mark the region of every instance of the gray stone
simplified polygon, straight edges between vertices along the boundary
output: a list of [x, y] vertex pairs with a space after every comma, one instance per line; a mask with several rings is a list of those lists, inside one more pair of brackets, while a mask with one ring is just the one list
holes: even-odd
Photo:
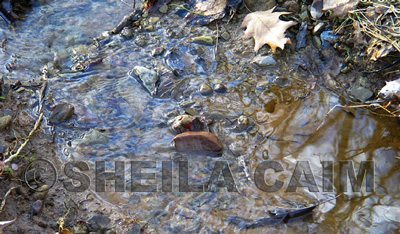
[[361, 101], [361, 102], [365, 102], [367, 99], [371, 98], [374, 94], [373, 92], [368, 89], [365, 88], [361, 86], [355, 85], [351, 88], [350, 93], [354, 98], [355, 98]]
[[164, 5], [160, 7], [159, 10], [160, 13], [165, 14], [168, 12], [168, 5]]
[[252, 61], [252, 62], [261, 67], [269, 66], [277, 64], [276, 60], [273, 57], [269, 56], [265, 56], [257, 55]]
[[131, 76], [135, 76], [135, 78], [137, 77], [140, 84], [153, 96], [154, 96], [156, 89], [157, 76], [157, 72], [153, 70], [149, 69], [145, 67], [139, 66], [135, 66], [128, 74]]
[[49, 119], [50, 122], [53, 123], [59, 123], [63, 121], [67, 120], [73, 116], [74, 114], [74, 106], [70, 104], [66, 103], [62, 103], [57, 105], [56, 105]]
[[209, 84], [205, 83], [203, 83], [200, 87], [199, 93], [202, 95], [206, 96], [212, 94], [213, 90], [211, 86]]
[[12, 117], [9, 115], [5, 116], [4, 116], [0, 118], [0, 130], [6, 129], [7, 127], [11, 125], [12, 121]]

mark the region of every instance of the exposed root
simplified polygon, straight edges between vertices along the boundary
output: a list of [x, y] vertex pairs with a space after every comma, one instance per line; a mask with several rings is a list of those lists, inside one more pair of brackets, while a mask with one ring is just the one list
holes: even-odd
[[37, 121], [36, 122], [34, 127], [27, 137], [26, 136], [25, 141], [18, 149], [14, 154], [10, 155], [10, 157], [3, 162], [6, 163], [11, 162], [14, 158], [19, 156], [23, 148], [27, 145], [30, 140], [30, 139], [33, 135], [38, 129], [41, 123], [42, 117], [43, 117], [43, 113], [41, 113]]
[[1, 204], [0, 209], [0, 213], [2, 212], [6, 203], [6, 199], [11, 192], [13, 190], [20, 187], [20, 184], [19, 186], [15, 186], [9, 189], [4, 196], [4, 197]]

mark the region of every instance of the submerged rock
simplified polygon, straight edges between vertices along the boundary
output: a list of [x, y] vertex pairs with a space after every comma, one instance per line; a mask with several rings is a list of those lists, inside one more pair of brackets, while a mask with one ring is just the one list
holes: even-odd
[[168, 12], [168, 5], [164, 5], [160, 7], [159, 10], [160, 13], [165, 14]]
[[74, 106], [70, 104], [66, 103], [57, 104], [51, 115], [49, 119], [50, 122], [53, 123], [59, 123], [68, 119], [74, 115]]
[[276, 60], [273, 57], [269, 56], [263, 56], [257, 55], [252, 61], [252, 62], [261, 67], [263, 67], [277, 64]]
[[372, 97], [374, 93], [368, 89], [365, 88], [361, 86], [354, 85], [351, 89], [350, 92], [351, 95], [355, 98], [361, 101], [361, 102], [365, 102], [368, 99]]
[[195, 37], [192, 42], [200, 44], [209, 45], [214, 45], [214, 40], [212, 36], [210, 35], [202, 35], [204, 36]]
[[11, 125], [12, 119], [13, 118], [9, 115], [5, 116], [4, 116], [0, 118], [0, 130], [2, 130], [6, 128]]
[[204, 96], [206, 96], [212, 94], [213, 90], [211, 86], [209, 84], [205, 83], [203, 83], [200, 87], [199, 93]]
[[207, 153], [208, 152], [220, 152], [223, 147], [219, 139], [213, 134], [209, 132], [202, 131], [196, 132], [191, 131], [179, 134], [174, 138], [175, 148], [179, 151], [184, 151], [203, 152]]
[[225, 93], [227, 91], [227, 87], [223, 84], [219, 83], [220, 84], [216, 84], [214, 88], [215, 92], [220, 93]]
[[145, 89], [146, 89], [153, 97], [156, 91], [156, 86], [158, 78], [157, 77], [157, 72], [155, 71], [142, 66], [136, 66], [127, 74], [130, 76], [134, 76]]
[[171, 120], [173, 130], [179, 133], [190, 131], [200, 131], [202, 126], [201, 122], [196, 118], [198, 117], [187, 115], [180, 115]]

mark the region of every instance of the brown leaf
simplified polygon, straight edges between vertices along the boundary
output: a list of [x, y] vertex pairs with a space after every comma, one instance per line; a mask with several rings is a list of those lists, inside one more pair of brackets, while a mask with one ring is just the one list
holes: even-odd
[[256, 53], [264, 44], [268, 44], [271, 48], [274, 54], [277, 46], [283, 50], [286, 43], [290, 43], [290, 39], [285, 38], [284, 32], [290, 27], [298, 23], [297, 22], [291, 21], [283, 21], [279, 19], [279, 16], [286, 14], [290, 14], [290, 12], [272, 12], [275, 8], [265, 11], [259, 11], [248, 14], [244, 19], [240, 27], [241, 28], [247, 27], [244, 34], [244, 38], [249, 38], [253, 37], [255, 41], [255, 45], [254, 49]]
[[65, 228], [61, 230], [60, 234], [74, 234], [72, 232]]
[[329, 17], [332, 18], [337, 17], [341, 18], [347, 15], [348, 11], [355, 9], [359, 2], [359, 0], [323, 0], [323, 11], [327, 11], [332, 10], [333, 12], [333, 14]]

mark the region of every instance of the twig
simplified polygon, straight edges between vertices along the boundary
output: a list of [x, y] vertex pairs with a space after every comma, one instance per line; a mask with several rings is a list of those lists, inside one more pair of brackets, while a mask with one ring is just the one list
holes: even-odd
[[16, 153], [12, 154], [9, 158], [4, 161], [4, 163], [7, 163], [11, 161], [16, 157], [19, 155], [22, 150], [27, 144], [34, 133], [36, 132], [40, 125], [43, 115], [43, 113], [41, 113], [34, 127], [27, 137], [25, 141], [19, 148]]
[[0, 213], [2, 212], [6, 203], [6, 199], [7, 197], [11, 192], [13, 190], [22, 186], [19, 185], [17, 186], [15, 186], [9, 189], [4, 196], [4, 197], [1, 204], [0, 209]]

